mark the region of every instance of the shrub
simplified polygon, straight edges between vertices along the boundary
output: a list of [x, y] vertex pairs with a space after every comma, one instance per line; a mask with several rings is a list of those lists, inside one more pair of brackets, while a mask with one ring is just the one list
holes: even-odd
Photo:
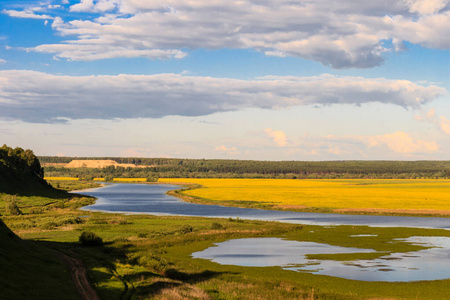
[[7, 208], [8, 212], [12, 215], [22, 215], [22, 213], [20, 209], [18, 207], [15, 201], [13, 202], [9, 202], [7, 206]]
[[222, 229], [225, 227], [221, 224], [217, 222], [213, 222], [211, 225], [211, 229], [215, 230]]
[[115, 242], [124, 243], [129, 242], [129, 240], [127, 238], [123, 237], [118, 237], [114, 239]]
[[138, 236], [140, 238], [145, 238], [149, 235], [146, 233], [139, 233]]
[[46, 222], [40, 225], [41, 228], [45, 230], [50, 230], [56, 228], [54, 227], [58, 227], [58, 224], [53, 221], [48, 221], [50, 222]]
[[103, 244], [103, 242], [102, 238], [101, 238], [94, 233], [89, 231], [84, 231], [79, 237], [79, 242], [84, 246], [99, 246]]
[[7, 204], [6, 208], [7, 212], [11, 215], [22, 215], [22, 213], [18, 206], [16, 201], [17, 197], [14, 195], [5, 195], [4, 197], [3, 195], [3, 199]]
[[189, 233], [193, 231], [193, 227], [189, 225], [185, 224], [187, 225], [183, 225], [179, 230], [179, 233], [184, 234], [185, 234]]
[[138, 263], [143, 266], [149, 269], [154, 271], [159, 272], [166, 270], [169, 265], [169, 263], [163, 258], [149, 253], [144, 255], [137, 258]]
[[108, 223], [110, 224], [121, 225], [126, 225], [131, 224], [133, 223], [123, 218], [117, 218], [119, 219], [114, 219], [109, 221]]

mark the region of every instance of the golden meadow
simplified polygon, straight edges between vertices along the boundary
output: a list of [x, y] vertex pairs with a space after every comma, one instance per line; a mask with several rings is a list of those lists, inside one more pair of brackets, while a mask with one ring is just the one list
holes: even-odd
[[273, 205], [274, 207], [289, 209], [315, 208], [342, 211], [367, 211], [371, 210], [380, 211], [386, 210], [416, 213], [431, 213], [439, 211], [450, 211], [450, 180], [444, 179], [435, 180], [419, 179], [406, 180], [402, 179], [392, 179], [386, 180], [378, 179], [364, 180], [360, 179], [330, 180], [253, 179], [174, 179], [160, 178], [159, 182], [168, 183], [172, 182], [201, 185], [202, 188], [183, 191], [184, 195], [216, 201], [240, 201], [261, 202]]

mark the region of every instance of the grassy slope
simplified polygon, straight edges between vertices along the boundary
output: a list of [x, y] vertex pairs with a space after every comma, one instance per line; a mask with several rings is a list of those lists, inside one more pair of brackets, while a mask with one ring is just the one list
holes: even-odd
[[72, 283], [70, 275], [66, 267], [57, 253], [50, 249], [42, 246], [35, 242], [24, 241], [17, 237], [0, 219], [0, 281], [1, 299], [79, 299], [78, 295]]

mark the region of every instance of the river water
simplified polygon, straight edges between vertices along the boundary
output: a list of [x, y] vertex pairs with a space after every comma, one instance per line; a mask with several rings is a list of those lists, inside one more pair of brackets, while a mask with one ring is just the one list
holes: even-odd
[[[292, 241], [276, 238], [251, 238], [230, 240], [191, 255], [195, 258], [209, 259], [221, 264], [229, 264], [247, 266], [279, 266], [288, 270], [313, 273], [363, 281], [402, 281], [435, 280], [450, 278], [450, 237], [411, 237], [406, 242], [428, 245], [430, 249], [407, 253], [393, 253], [378, 259], [346, 262], [327, 260], [307, 259], [306, 254], [331, 253], [348, 253], [371, 252], [375, 250], [338, 247], [319, 243]], [[235, 218], [317, 225], [364, 225], [382, 227], [406, 227], [450, 229], [450, 218], [406, 217], [328, 214], [276, 211], [186, 203], [165, 193], [180, 187], [172, 185], [120, 184], [113, 184], [100, 188], [85, 190], [80, 193], [98, 198], [95, 204], [81, 208], [85, 210], [117, 213], [165, 215]]]
[[333, 246], [321, 243], [286, 240], [278, 238], [250, 238], [229, 240], [206, 249], [192, 254], [193, 258], [202, 258], [226, 265], [255, 266], [261, 267], [272, 266], [279, 266], [287, 270], [312, 273], [362, 281], [376, 281], [399, 282], [434, 280], [450, 279], [450, 237], [411, 237], [403, 241], [433, 247], [425, 250], [403, 253], [392, 253], [377, 259], [367, 260], [343, 261], [308, 259], [306, 254], [364, 253], [376, 252], [374, 250]]
[[113, 184], [100, 188], [85, 190], [79, 193], [95, 197], [98, 199], [95, 204], [83, 208], [84, 210], [110, 212], [141, 214], [164, 215], [193, 216], [207, 217], [234, 218], [270, 221], [274, 221], [312, 225], [363, 225], [379, 227], [405, 227], [450, 229], [450, 218], [422, 217], [407, 217], [383, 216], [332, 214], [277, 211], [222, 206], [218, 205], [206, 205], [184, 202], [177, 198], [164, 194], [168, 191], [180, 188], [174, 185], [136, 184]]

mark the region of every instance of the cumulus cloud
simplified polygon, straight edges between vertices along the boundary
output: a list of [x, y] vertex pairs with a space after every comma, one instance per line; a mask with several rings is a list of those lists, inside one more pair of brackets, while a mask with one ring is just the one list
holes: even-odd
[[328, 75], [309, 77], [264, 77], [251, 80], [186, 76], [175, 74], [133, 75], [64, 76], [46, 74], [41, 72], [18, 70], [0, 71], [0, 117], [21, 120], [28, 122], [59, 122], [70, 119], [156, 118], [170, 115], [197, 116], [212, 114], [217, 112], [232, 111], [250, 108], [279, 109], [302, 105], [359, 104], [376, 102], [416, 108], [444, 94], [446, 90], [437, 86], [422, 86], [412, 82], [403, 80], [369, 79], [358, 77], [340, 77]]
[[287, 144], [287, 138], [286, 134], [282, 131], [272, 130], [274, 129], [268, 128], [264, 130], [267, 135], [272, 138], [274, 143], [278, 145], [280, 147], [285, 147]]
[[[302, 57], [336, 68], [368, 68], [380, 65], [383, 61], [383, 54], [389, 51], [405, 51], [404, 40], [427, 47], [445, 49], [450, 49], [450, 6], [448, 0], [395, 0], [391, 1], [329, 0], [308, 0], [304, 1], [278, 0], [257, 1], [251, 0], [217, 0], [213, 1], [159, 0], [152, 1], [136, 0], [82, 0], [70, 6], [70, 12], [94, 13], [100, 17], [94, 18], [89, 14], [75, 16], [82, 19], [73, 20], [73, 16], [67, 16], [67, 21], [58, 16], [53, 23], [53, 29], [63, 36], [70, 37], [64, 43], [40, 45], [29, 50], [53, 54], [57, 57], [73, 60], [87, 60], [139, 56], [153, 58], [162, 58], [157, 55], [149, 55], [148, 52], [177, 52], [172, 58], [183, 58], [182, 49], [217, 48], [253, 49], [269, 55]], [[45, 18], [45, 17], [23, 11], [8, 11], [9, 16], [16, 17]]]
[[410, 154], [411, 153], [433, 153], [439, 150], [437, 143], [433, 141], [429, 141], [413, 139], [409, 134], [401, 131], [399, 131], [392, 133], [388, 134], [363, 137], [359, 138], [364, 142], [370, 147], [386, 147], [392, 151], [398, 153]]
[[225, 145], [222, 145], [215, 147], [215, 149], [214, 149], [216, 152], [223, 153], [231, 155], [235, 155], [240, 154], [240, 151], [235, 147], [226, 147]]
[[33, 11], [29, 10], [25, 11], [7, 10], [3, 10], [2, 12], [12, 17], [20, 18], [37, 19], [46, 19], [44, 20], [54, 19], [51, 16], [43, 14], [41, 15], [37, 14]]
[[418, 139], [403, 131], [397, 131], [393, 133], [374, 135], [353, 135], [339, 136], [331, 135], [319, 137], [301, 137], [299, 142], [290, 144], [289, 151], [295, 154], [299, 153], [305, 156], [329, 157], [329, 154], [347, 159], [354, 159], [360, 157], [364, 158], [381, 156], [379, 157], [423, 157], [423, 155], [439, 152], [439, 145], [434, 141]]
[[427, 113], [420, 115], [415, 115], [414, 118], [419, 121], [425, 121], [429, 122], [433, 124], [437, 127], [444, 133], [448, 135], [450, 135], [450, 120], [449, 120], [444, 116], [437, 116], [434, 108], [431, 108]]

